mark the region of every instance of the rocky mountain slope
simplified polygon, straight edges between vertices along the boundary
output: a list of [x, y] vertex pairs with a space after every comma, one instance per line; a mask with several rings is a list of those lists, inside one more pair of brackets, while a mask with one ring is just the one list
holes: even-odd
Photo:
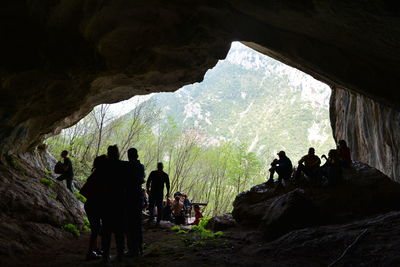
[[155, 94], [151, 99], [156, 101], [163, 111], [165, 116], [170, 116], [185, 129], [193, 127], [205, 131], [209, 136], [207, 145], [217, 145], [224, 141], [242, 142], [248, 145], [249, 150], [261, 155], [273, 156], [280, 149], [286, 150], [295, 158], [303, 155], [309, 146], [315, 146], [320, 154], [325, 153], [330, 147], [334, 146], [329, 120], [329, 104], [330, 88], [326, 85], [299, 71], [271, 58], [265, 56], [237, 42], [234, 42], [225, 60], [221, 60], [214, 68], [206, 73], [203, 82], [187, 86], [173, 93], [163, 93]]

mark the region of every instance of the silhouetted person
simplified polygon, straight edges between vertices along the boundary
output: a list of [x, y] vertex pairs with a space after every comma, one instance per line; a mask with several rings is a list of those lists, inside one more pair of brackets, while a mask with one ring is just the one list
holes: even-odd
[[273, 184], [273, 177], [275, 173], [276, 172], [279, 176], [278, 175], [278, 180], [279, 184], [281, 184], [283, 179], [284, 181], [288, 180], [291, 176], [293, 167], [291, 161], [286, 155], [284, 151], [281, 151], [276, 154], [278, 155], [279, 159], [274, 159], [269, 170], [270, 174], [269, 181], [268, 179], [267, 184]]
[[66, 185], [68, 189], [72, 192], [73, 192], [72, 185], [74, 175], [72, 163], [70, 159], [68, 157], [68, 151], [65, 150], [61, 152], [61, 156], [63, 159], [63, 164], [62, 169], [63, 167], [63, 173], [56, 179], [59, 181], [67, 180], [66, 181]]
[[337, 148], [338, 152], [338, 156], [340, 157], [343, 167], [350, 167], [352, 164], [351, 153], [349, 148], [345, 140], [339, 140]]
[[117, 145], [108, 146], [107, 155], [107, 161], [105, 175], [106, 175], [105, 184], [107, 188], [107, 193], [104, 197], [103, 202], [103, 234], [102, 239], [103, 257], [104, 261], [109, 261], [110, 257], [110, 246], [112, 233], [114, 233], [117, 247], [117, 260], [122, 260], [124, 249], [124, 235], [125, 219], [124, 215], [125, 211], [126, 193], [126, 164], [119, 160], [119, 151]]
[[131, 148], [128, 150], [127, 175], [127, 203], [126, 201], [127, 209], [127, 229], [126, 227], [127, 234], [128, 256], [136, 256], [143, 251], [142, 244], [143, 244], [142, 223], [142, 212], [144, 197], [141, 185], [144, 183], [145, 171], [144, 167], [138, 159], [138, 153], [135, 148]]
[[162, 218], [162, 213], [163, 205], [162, 205], [164, 194], [164, 184], [167, 189], [167, 193], [166, 197], [169, 198], [170, 188], [170, 183], [168, 174], [163, 171], [163, 165], [160, 161], [157, 165], [157, 170], [151, 172], [148, 178], [146, 185], [147, 190], [149, 194], [149, 207], [150, 217], [149, 221], [152, 222], [154, 219], [154, 207], [157, 206], [157, 224], [159, 224]]
[[319, 157], [315, 155], [315, 149], [311, 147], [308, 151], [308, 154], [304, 156], [300, 159], [298, 163], [298, 167], [296, 173], [295, 178], [297, 181], [300, 177], [302, 171], [310, 180], [314, 180], [317, 178], [319, 169], [321, 162], [320, 158]]
[[93, 163], [92, 173], [88, 178], [86, 182], [82, 187], [80, 193], [87, 199], [84, 205], [85, 211], [90, 224], [91, 232], [89, 244], [89, 249], [87, 255], [87, 260], [100, 258], [103, 253], [99, 250], [98, 245], [97, 238], [101, 231], [102, 199], [106, 192], [106, 189], [104, 185], [105, 178], [104, 176], [105, 170], [107, 163], [107, 157], [105, 154], [100, 156], [96, 157]]
[[326, 159], [326, 163], [321, 167], [321, 175], [326, 177], [328, 181], [328, 185], [335, 185], [341, 181], [342, 177], [342, 172], [340, 158], [339, 158], [337, 150], [333, 149], [331, 149], [328, 154], [328, 158], [324, 155], [321, 156], [321, 158], [325, 158]]

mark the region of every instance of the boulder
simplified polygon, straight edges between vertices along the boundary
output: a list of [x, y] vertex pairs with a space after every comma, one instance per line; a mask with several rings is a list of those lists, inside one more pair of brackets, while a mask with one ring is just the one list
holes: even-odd
[[249, 190], [238, 195], [234, 202], [233, 217], [240, 225], [258, 227], [265, 234], [266, 238], [274, 238], [288, 231], [316, 224], [322, 225], [335, 224], [340, 224], [395, 210], [400, 210], [400, 185], [378, 170], [362, 163], [355, 162], [352, 167], [343, 171], [343, 182], [337, 186], [329, 187], [320, 186], [307, 183], [290, 184], [282, 188], [271, 188], [263, 184], [254, 187]]
[[306, 194], [304, 190], [300, 189], [296, 189], [288, 193], [275, 199], [262, 219], [262, 222], [259, 228], [266, 239], [273, 239], [291, 231], [296, 229], [300, 229], [305, 227], [314, 225], [319, 223], [320, 219], [319, 213], [312, 200]]
[[268, 210], [275, 198], [288, 192], [294, 189], [292, 188], [294, 187], [276, 188], [267, 185], [264, 183], [253, 187], [249, 190], [241, 193], [237, 196], [233, 204], [234, 210], [233, 208], [232, 214], [233, 218], [239, 223], [247, 226], [256, 227], [260, 224], [263, 217]]
[[232, 214], [228, 213], [220, 216], [215, 216], [211, 218], [208, 222], [206, 226], [207, 229], [215, 231], [223, 231], [229, 228], [236, 226], [236, 222], [233, 218]]

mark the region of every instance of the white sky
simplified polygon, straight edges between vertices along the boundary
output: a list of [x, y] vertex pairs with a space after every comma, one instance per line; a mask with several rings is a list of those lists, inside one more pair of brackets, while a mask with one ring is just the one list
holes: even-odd
[[127, 100], [123, 101], [113, 104], [111, 104], [109, 110], [112, 114], [113, 116], [118, 117], [119, 117], [129, 112], [135, 108], [136, 106], [149, 99], [154, 93], [151, 93], [153, 94], [135, 96]]

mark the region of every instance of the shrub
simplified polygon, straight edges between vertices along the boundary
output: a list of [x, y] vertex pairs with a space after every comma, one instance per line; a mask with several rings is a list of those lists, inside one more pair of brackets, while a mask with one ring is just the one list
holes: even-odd
[[198, 226], [204, 228], [204, 230], [206, 226], [208, 223], [208, 221], [212, 218], [210, 217], [203, 217], [202, 220], [201, 218]]
[[52, 186], [54, 183], [54, 181], [50, 179], [46, 178], [41, 178], [40, 181], [41, 183], [48, 187], [52, 187]]
[[194, 226], [190, 229], [194, 232], [202, 239], [206, 239], [211, 238], [221, 237], [224, 235], [223, 232], [220, 231], [216, 232], [215, 233], [209, 230], [205, 229], [205, 227], [207, 224], [210, 218], [211, 217], [206, 217], [202, 219], [201, 219], [199, 224], [198, 226]]
[[65, 231], [69, 232], [74, 235], [72, 236], [78, 237], [80, 236], [80, 232], [77, 227], [73, 224], [67, 224], [62, 227]]
[[171, 228], [172, 231], [179, 231], [180, 229], [181, 228], [177, 225], [173, 226]]
[[86, 231], [91, 231], [91, 228], [90, 223], [87, 217], [84, 217], [83, 219], [84, 223], [83, 230]]
[[74, 192], [75, 197], [83, 203], [85, 203], [87, 199], [77, 191]]

